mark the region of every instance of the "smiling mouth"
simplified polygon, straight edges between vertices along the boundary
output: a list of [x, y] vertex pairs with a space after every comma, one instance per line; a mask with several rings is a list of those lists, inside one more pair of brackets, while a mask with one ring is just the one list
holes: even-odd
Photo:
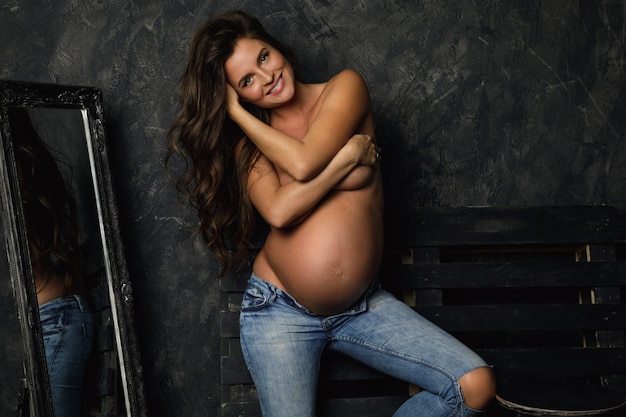
[[267, 95], [270, 95], [277, 91], [282, 85], [283, 83], [283, 74], [281, 73], [278, 80], [276, 84], [272, 89], [268, 91]]

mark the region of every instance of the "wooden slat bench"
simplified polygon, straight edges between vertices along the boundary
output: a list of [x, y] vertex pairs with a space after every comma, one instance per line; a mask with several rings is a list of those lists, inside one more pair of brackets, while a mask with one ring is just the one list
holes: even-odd
[[[575, 415], [571, 409], [566, 414], [549, 414], [549, 410], [572, 406], [602, 410], [606, 403], [600, 403], [600, 394], [592, 390], [605, 385], [623, 389], [626, 372], [626, 349], [623, 344], [626, 325], [626, 304], [621, 303], [621, 294], [626, 284], [626, 263], [623, 252], [626, 235], [623, 213], [612, 207], [589, 207], [499, 208], [442, 208], [395, 211], [387, 223], [387, 257], [383, 274], [387, 289], [396, 292], [421, 313], [465, 342], [493, 365], [500, 385], [499, 401], [514, 406], [525, 395], [534, 403], [524, 405], [528, 413], [542, 409], [539, 415]], [[583, 383], [591, 403], [573, 404], [585, 400], [583, 393], [573, 394]], [[624, 402], [622, 394], [610, 404]]]
[[[529, 415], [577, 415], [571, 410], [562, 414], [552, 414], [549, 410], [570, 407], [594, 410], [596, 415], [623, 402], [626, 389], [626, 348], [624, 342], [626, 323], [626, 305], [620, 301], [626, 284], [626, 225], [623, 213], [611, 206], [587, 207], [495, 208], [424, 208], [409, 210], [387, 209], [386, 232], [386, 254], [380, 274], [385, 287], [425, 316], [463, 341], [493, 365], [499, 384], [499, 403]], [[391, 416], [397, 407], [419, 389], [381, 374], [347, 358], [329, 354], [324, 360], [320, 378], [318, 416], [373, 417]], [[253, 385], [244, 365], [238, 338], [238, 311], [248, 272], [223, 280], [224, 307], [221, 319], [222, 353], [222, 399], [221, 416], [260, 416]], [[502, 416], [513, 413], [494, 403], [487, 416]], [[522, 404], [526, 395], [534, 404]]]

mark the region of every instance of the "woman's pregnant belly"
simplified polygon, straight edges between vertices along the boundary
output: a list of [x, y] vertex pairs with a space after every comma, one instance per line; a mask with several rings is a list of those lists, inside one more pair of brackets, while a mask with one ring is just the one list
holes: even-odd
[[381, 199], [371, 197], [377, 187], [373, 186], [362, 190], [334, 192], [308, 217], [296, 227], [271, 231], [255, 263], [254, 268], [256, 274], [286, 291], [303, 305], [315, 313], [328, 315], [340, 312], [351, 306], [364, 292], [377, 272], [383, 248], [382, 204], [373, 202]]

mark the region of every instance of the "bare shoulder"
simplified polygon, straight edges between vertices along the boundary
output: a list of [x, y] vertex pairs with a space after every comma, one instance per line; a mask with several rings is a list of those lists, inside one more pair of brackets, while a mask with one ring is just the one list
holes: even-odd
[[365, 81], [361, 74], [356, 71], [352, 69], [345, 69], [333, 76], [327, 83], [327, 87], [334, 88], [337, 86], [341, 87], [360, 88], [367, 88]]
[[342, 101], [347, 99], [352, 102], [362, 102], [362, 104], [369, 102], [369, 92], [364, 79], [358, 72], [352, 69], [345, 69], [333, 76], [325, 85], [320, 98]]

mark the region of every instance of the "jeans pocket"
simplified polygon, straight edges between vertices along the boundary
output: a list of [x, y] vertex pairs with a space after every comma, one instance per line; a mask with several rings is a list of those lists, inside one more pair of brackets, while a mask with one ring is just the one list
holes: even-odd
[[63, 309], [56, 309], [49, 312], [40, 315], [40, 322], [43, 336], [44, 340], [48, 337], [54, 337], [62, 333], [67, 323], [67, 312]]
[[246, 291], [242, 300], [241, 309], [243, 311], [257, 310], [262, 308], [269, 303], [269, 297], [265, 293], [259, 289], [254, 287], [249, 287]]

